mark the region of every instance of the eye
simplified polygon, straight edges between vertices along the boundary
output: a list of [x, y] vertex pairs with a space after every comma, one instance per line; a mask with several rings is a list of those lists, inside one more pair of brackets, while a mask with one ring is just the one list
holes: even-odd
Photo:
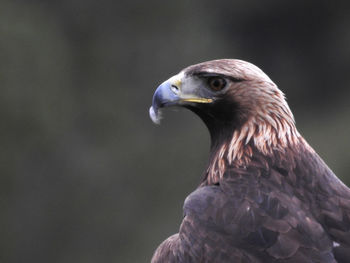
[[225, 88], [226, 84], [226, 80], [220, 77], [212, 77], [208, 79], [208, 84], [210, 89], [215, 92], [220, 91]]

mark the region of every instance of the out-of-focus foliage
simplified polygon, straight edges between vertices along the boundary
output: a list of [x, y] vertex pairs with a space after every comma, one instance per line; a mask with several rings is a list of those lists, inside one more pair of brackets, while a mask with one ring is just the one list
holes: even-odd
[[342, 180], [350, 184], [350, 116], [349, 98], [350, 22], [348, 1], [289, 1], [291, 2], [246, 0], [212, 2], [208, 0], [195, 2], [182, 1], [115, 1], [69, 0], [55, 1], [33, 0], [0, 1], [0, 116], [1, 170], [0, 199], [1, 209], [0, 262], [148, 262], [158, 244], [169, 235], [177, 231], [182, 217], [182, 204], [185, 196], [197, 186], [205, 167], [210, 138], [204, 126], [196, 116], [184, 110], [168, 110], [162, 125], [157, 127], [149, 121], [148, 112], [153, 92], [159, 83], [188, 65], [216, 58], [241, 58], [257, 64], [275, 81], [286, 94], [300, 131]]

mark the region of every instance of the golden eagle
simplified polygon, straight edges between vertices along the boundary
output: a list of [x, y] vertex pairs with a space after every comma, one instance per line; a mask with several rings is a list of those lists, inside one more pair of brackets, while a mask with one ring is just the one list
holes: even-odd
[[155, 252], [151, 262], [289, 262], [350, 262], [350, 190], [334, 174], [297, 131], [293, 116], [283, 94], [276, 85], [262, 70], [250, 63], [240, 60], [224, 59], [210, 61], [190, 66], [186, 68], [160, 85], [154, 93], [150, 115], [153, 121], [159, 123], [160, 107], [181, 106], [189, 109], [198, 115], [205, 123], [210, 133], [211, 141], [209, 163], [199, 187], [187, 197], [184, 203], [184, 217], [178, 233], [165, 240]]

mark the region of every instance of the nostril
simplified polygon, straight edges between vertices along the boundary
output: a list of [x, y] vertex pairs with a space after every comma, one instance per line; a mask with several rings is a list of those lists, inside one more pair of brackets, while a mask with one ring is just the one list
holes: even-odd
[[175, 85], [171, 85], [171, 89], [174, 93], [178, 93], [179, 92], [179, 88]]

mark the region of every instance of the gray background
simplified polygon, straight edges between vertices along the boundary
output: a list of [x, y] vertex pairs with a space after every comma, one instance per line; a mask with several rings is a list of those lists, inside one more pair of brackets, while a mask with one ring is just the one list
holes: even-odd
[[0, 262], [148, 262], [156, 246], [169, 235], [177, 231], [182, 218], [182, 205], [185, 198], [197, 185], [208, 158], [209, 136], [205, 127], [195, 115], [185, 110], [167, 110], [161, 126], [154, 126], [147, 115], [153, 93], [158, 84], [188, 65], [216, 58], [240, 58], [258, 65], [273, 79], [286, 94], [300, 131], [340, 178], [349, 184], [350, 108], [349, 104], [350, 18], [349, 1], [264, 1], [257, 0], [216, 1], [120, 1], [64, 0], [60, 1], [20, 0], [0, 1], [0, 143], [1, 147], [0, 222]]

